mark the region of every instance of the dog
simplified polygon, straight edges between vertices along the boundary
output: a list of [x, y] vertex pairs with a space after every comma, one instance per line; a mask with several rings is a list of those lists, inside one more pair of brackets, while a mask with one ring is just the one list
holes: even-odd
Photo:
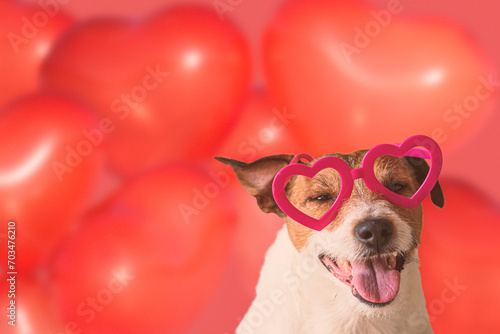
[[[267, 251], [256, 290], [256, 297], [236, 330], [236, 334], [300, 334], [368, 333], [372, 334], [433, 333], [426, 309], [419, 268], [418, 249], [421, 235], [423, 214], [421, 205], [412, 210], [393, 205], [382, 196], [369, 190], [362, 179], [355, 179], [351, 196], [342, 205], [335, 219], [320, 232], [306, 227], [287, 216], [278, 206], [273, 196], [272, 183], [276, 174], [291, 162], [293, 155], [273, 155], [248, 163], [220, 157], [215, 158], [232, 167], [244, 189], [257, 200], [257, 204], [263, 212], [276, 214], [284, 220], [284, 227], [278, 232], [276, 240]], [[292, 204], [308, 215], [318, 219], [330, 208], [341, 185], [339, 176], [334, 169], [324, 169], [311, 178], [300, 175], [292, 176], [285, 189], [287, 196]], [[429, 168], [427, 162], [421, 158], [382, 156], [375, 162], [374, 169], [377, 178], [387, 189], [406, 197], [411, 197], [426, 178]], [[353, 169], [360, 167], [367, 150], [362, 150], [349, 154], [330, 154], [343, 160]], [[437, 181], [430, 194], [433, 203], [442, 208], [444, 204], [444, 195]]]

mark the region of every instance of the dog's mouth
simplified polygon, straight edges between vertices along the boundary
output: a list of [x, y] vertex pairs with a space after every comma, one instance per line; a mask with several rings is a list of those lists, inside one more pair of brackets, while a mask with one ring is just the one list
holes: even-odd
[[342, 258], [333, 258], [325, 254], [320, 254], [319, 258], [325, 267], [336, 277], [350, 287], [353, 295], [363, 302], [371, 306], [378, 307], [387, 305], [394, 300], [399, 291], [400, 283], [400, 274], [405, 264], [408, 253], [401, 253], [396, 252], [389, 254], [377, 255], [365, 258], [350, 261]]

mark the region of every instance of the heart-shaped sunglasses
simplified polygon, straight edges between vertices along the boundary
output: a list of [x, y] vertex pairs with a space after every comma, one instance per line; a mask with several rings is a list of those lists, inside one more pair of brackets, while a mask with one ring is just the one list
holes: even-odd
[[[409, 209], [415, 209], [431, 191], [437, 181], [442, 168], [442, 153], [438, 144], [431, 138], [421, 135], [417, 135], [408, 138], [400, 144], [381, 144], [370, 149], [364, 157], [360, 168], [353, 169], [342, 159], [335, 157], [324, 157], [319, 159], [310, 166], [300, 163], [301, 158], [310, 162], [314, 160], [309, 154], [303, 153], [295, 156], [290, 163], [279, 171], [273, 180], [273, 195], [276, 202], [282, 211], [292, 219], [309, 228], [320, 231], [333, 221], [344, 201], [350, 197], [353, 189], [353, 180], [363, 178], [366, 185], [370, 190], [383, 196], [391, 203]], [[341, 187], [338, 195], [330, 209], [319, 219], [314, 218], [297, 209], [289, 200], [285, 192], [285, 187], [292, 176], [301, 175], [311, 178], [325, 168], [333, 168], [339, 173], [341, 181]], [[374, 166], [377, 159], [385, 154], [400, 158], [404, 156], [430, 159], [430, 166], [429, 173], [420, 187], [411, 198], [405, 197], [389, 190], [378, 181], [375, 175]]]

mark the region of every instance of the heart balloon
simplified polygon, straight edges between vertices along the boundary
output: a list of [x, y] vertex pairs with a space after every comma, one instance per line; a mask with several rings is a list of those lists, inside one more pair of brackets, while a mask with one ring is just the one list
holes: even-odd
[[107, 152], [111, 166], [122, 174], [129, 175], [154, 167], [166, 161], [182, 159], [193, 161], [208, 157], [223, 138], [235, 119], [238, 108], [248, 88], [250, 74], [248, 49], [245, 40], [232, 24], [220, 20], [215, 12], [195, 7], [180, 7], [163, 12], [142, 23], [122, 21], [102, 20], [82, 24], [70, 31], [55, 48], [43, 68], [43, 83], [45, 88], [77, 97], [96, 109], [101, 119], [110, 119], [115, 129], [106, 136]]
[[[268, 155], [287, 153], [301, 152], [305, 149], [301, 144], [293, 135], [290, 130], [290, 122], [293, 122], [294, 116], [288, 112], [287, 108], [273, 105], [269, 100], [266, 94], [260, 91], [254, 91], [246, 103], [233, 129], [228, 133], [221, 146], [216, 149], [215, 155], [238, 160], [249, 162]], [[215, 178], [225, 187], [233, 187], [246, 194], [231, 167], [221, 163], [210, 156], [204, 164], [209, 173]], [[257, 211], [260, 211], [257, 206]]]
[[75, 234], [67, 240], [53, 264], [54, 296], [57, 300], [66, 321], [77, 323], [84, 333], [175, 333], [189, 325], [206, 304], [220, 282], [227, 264], [234, 222], [234, 203], [212, 178], [192, 167], [176, 165], [162, 168], [136, 179], [124, 187], [110, 203], [106, 211], [102, 211], [98, 216], [89, 218]]
[[447, 145], [462, 138], [485, 119], [497, 94], [494, 72], [484, 54], [470, 37], [454, 25], [438, 20], [402, 17], [403, 4], [390, 1], [386, 9], [371, 7], [361, 1], [321, 0], [295, 0], [283, 7], [268, 29], [263, 42], [265, 69], [271, 95], [277, 104], [287, 106], [297, 117], [293, 124], [297, 136], [307, 141], [312, 147], [310, 153], [316, 156], [333, 151], [346, 152], [369, 147], [381, 142], [397, 142], [415, 133], [425, 134]]
[[422, 234], [422, 244], [419, 249], [423, 285], [426, 299], [427, 309], [435, 333], [494, 333], [499, 329], [496, 309], [489, 306], [495, 303], [500, 297], [498, 282], [500, 275], [500, 255], [497, 237], [500, 233], [500, 212], [497, 205], [473, 187], [456, 180], [441, 179], [440, 182], [447, 201], [443, 209], [436, 208], [429, 200], [424, 201], [424, 228]]
[[57, 1], [43, 2], [41, 6], [28, 6], [22, 5], [12, 0], [0, 1], [0, 11], [2, 15], [0, 22], [0, 55], [0, 87], [0, 107], [9, 101], [18, 98], [24, 94], [34, 91], [38, 88], [40, 67], [55, 41], [72, 23], [72, 19], [61, 11], [61, 7]]
[[[48, 95], [38, 95], [24, 99], [0, 112], [0, 132], [2, 145], [0, 145], [0, 218], [2, 222], [0, 229], [7, 235], [8, 222], [12, 222], [14, 241], [19, 254], [14, 262], [17, 269], [26, 271], [44, 263], [59, 244], [60, 240], [74, 225], [77, 218], [83, 211], [94, 190], [103, 165], [102, 152], [99, 145], [103, 135], [102, 129], [88, 110], [72, 101]], [[4, 239], [1, 244], [6, 247], [8, 243]]]
[[[293, 133], [290, 126], [296, 120], [296, 115], [292, 114], [286, 106], [274, 105], [269, 99], [267, 93], [260, 91], [254, 91], [246, 103], [244, 108], [234, 127], [224, 140], [222, 145], [216, 151], [216, 155], [249, 162], [268, 155], [290, 153], [290, 154], [302, 152], [307, 149]], [[218, 161], [216, 165], [221, 165]]]

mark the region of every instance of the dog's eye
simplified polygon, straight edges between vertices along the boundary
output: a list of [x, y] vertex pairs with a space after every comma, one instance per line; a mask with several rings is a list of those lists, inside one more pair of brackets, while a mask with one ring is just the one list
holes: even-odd
[[322, 195], [310, 197], [308, 200], [310, 201], [319, 202], [327, 202], [332, 200], [334, 198], [331, 195], [327, 194], [322, 194]]
[[389, 189], [390, 190], [393, 192], [398, 193], [400, 193], [406, 189], [408, 185], [403, 183], [392, 183], [394, 184], [390, 184]]

